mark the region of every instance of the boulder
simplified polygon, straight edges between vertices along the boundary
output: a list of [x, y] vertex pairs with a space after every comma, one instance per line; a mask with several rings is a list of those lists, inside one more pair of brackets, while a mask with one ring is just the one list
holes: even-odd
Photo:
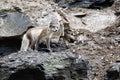
[[75, 57], [75, 55], [73, 53], [69, 52], [54, 52], [50, 54], [45, 52], [33, 52], [29, 51], [27, 52], [20, 52], [11, 54], [7, 56], [5, 56], [0, 58], [0, 80], [75, 80], [79, 79], [79, 80], [88, 78], [87, 73], [88, 75], [89, 65], [88, 61], [84, 59], [79, 57], [80, 58]]
[[8, 37], [19, 36], [23, 34], [28, 28], [28, 26], [32, 25], [30, 18], [25, 14], [21, 12], [13, 11], [9, 11], [3, 10], [5, 11], [1, 11], [0, 14], [0, 37]]

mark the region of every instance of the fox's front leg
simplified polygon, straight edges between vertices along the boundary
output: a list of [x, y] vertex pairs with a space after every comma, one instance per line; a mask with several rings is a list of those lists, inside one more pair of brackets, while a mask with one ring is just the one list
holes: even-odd
[[50, 45], [50, 38], [47, 38], [46, 40], [46, 44], [49, 51], [52, 52]]
[[39, 40], [38, 38], [35, 42], [35, 46], [34, 44], [35, 47], [35, 50], [38, 50]]
[[50, 35], [47, 39], [46, 37], [46, 44], [49, 51], [52, 52], [50, 45], [51, 39], [53, 35], [53, 33], [51, 34]]

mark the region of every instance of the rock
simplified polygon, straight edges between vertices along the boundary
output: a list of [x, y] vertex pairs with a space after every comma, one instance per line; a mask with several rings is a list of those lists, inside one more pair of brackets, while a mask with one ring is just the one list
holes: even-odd
[[80, 17], [81, 18], [86, 16], [88, 14], [81, 12], [77, 13], [72, 14], [76, 17]]
[[[88, 63], [88, 61], [81, 59], [83, 58], [78, 59], [75, 57], [73, 53], [67, 52], [60, 52], [62, 53], [55, 52], [50, 55], [48, 53], [44, 52], [17, 52], [19, 53], [14, 53], [7, 56], [1, 57], [0, 60], [0, 80], [70, 80], [74, 79], [74, 80], [78, 79], [87, 78], [87, 72], [89, 68]], [[77, 62], [76, 63], [76, 58], [77, 60]]]
[[111, 64], [108, 70], [107, 71], [107, 75], [105, 80], [115, 80], [120, 79], [120, 74], [119, 76], [120, 72], [120, 61], [119, 60], [115, 62], [116, 63]]
[[4, 11], [6, 12], [0, 12], [0, 18], [1, 22], [0, 27], [0, 37], [8, 37], [19, 36], [23, 34], [28, 28], [28, 26], [32, 25], [30, 18], [26, 15], [24, 13], [16, 12]]
[[114, 9], [116, 13], [114, 14], [119, 15], [120, 15], [120, 0], [115, 0], [115, 1], [113, 5], [113, 9]]

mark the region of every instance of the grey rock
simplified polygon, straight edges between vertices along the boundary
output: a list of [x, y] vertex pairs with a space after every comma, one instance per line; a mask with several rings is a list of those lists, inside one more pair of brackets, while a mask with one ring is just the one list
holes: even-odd
[[0, 12], [0, 37], [5, 37], [18, 36], [22, 35], [28, 28], [28, 26], [32, 25], [30, 18], [25, 14], [24, 13], [16, 12]]
[[80, 59], [78, 60], [82, 60], [76, 63], [76, 57], [74, 57], [74, 58], [67, 55], [68, 53], [72, 54], [74, 53], [66, 52], [53, 52], [51, 55], [45, 52], [32, 52], [28, 51], [30, 52], [20, 52], [11, 54], [7, 56], [5, 56], [0, 58], [0, 80], [73, 80], [73, 79], [75, 80], [83, 78], [87, 78], [87, 70], [89, 69], [88, 64], [88, 60], [86, 63], [86, 60]]

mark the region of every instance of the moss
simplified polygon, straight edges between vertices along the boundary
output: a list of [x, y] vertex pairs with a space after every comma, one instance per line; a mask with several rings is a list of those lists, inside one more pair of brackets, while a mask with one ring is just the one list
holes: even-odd
[[56, 72], [56, 68], [55, 67], [56, 65], [60, 65], [65, 66], [68, 62], [68, 60], [64, 60], [63, 58], [59, 57], [55, 57], [51, 59], [49, 59], [48, 62], [47, 60], [45, 64], [44, 62], [44, 66], [48, 72], [52, 73]]
[[120, 19], [117, 21], [119, 21], [117, 25], [117, 27], [120, 27]]
[[15, 12], [17, 10], [11, 9], [1, 9], [0, 12]]

